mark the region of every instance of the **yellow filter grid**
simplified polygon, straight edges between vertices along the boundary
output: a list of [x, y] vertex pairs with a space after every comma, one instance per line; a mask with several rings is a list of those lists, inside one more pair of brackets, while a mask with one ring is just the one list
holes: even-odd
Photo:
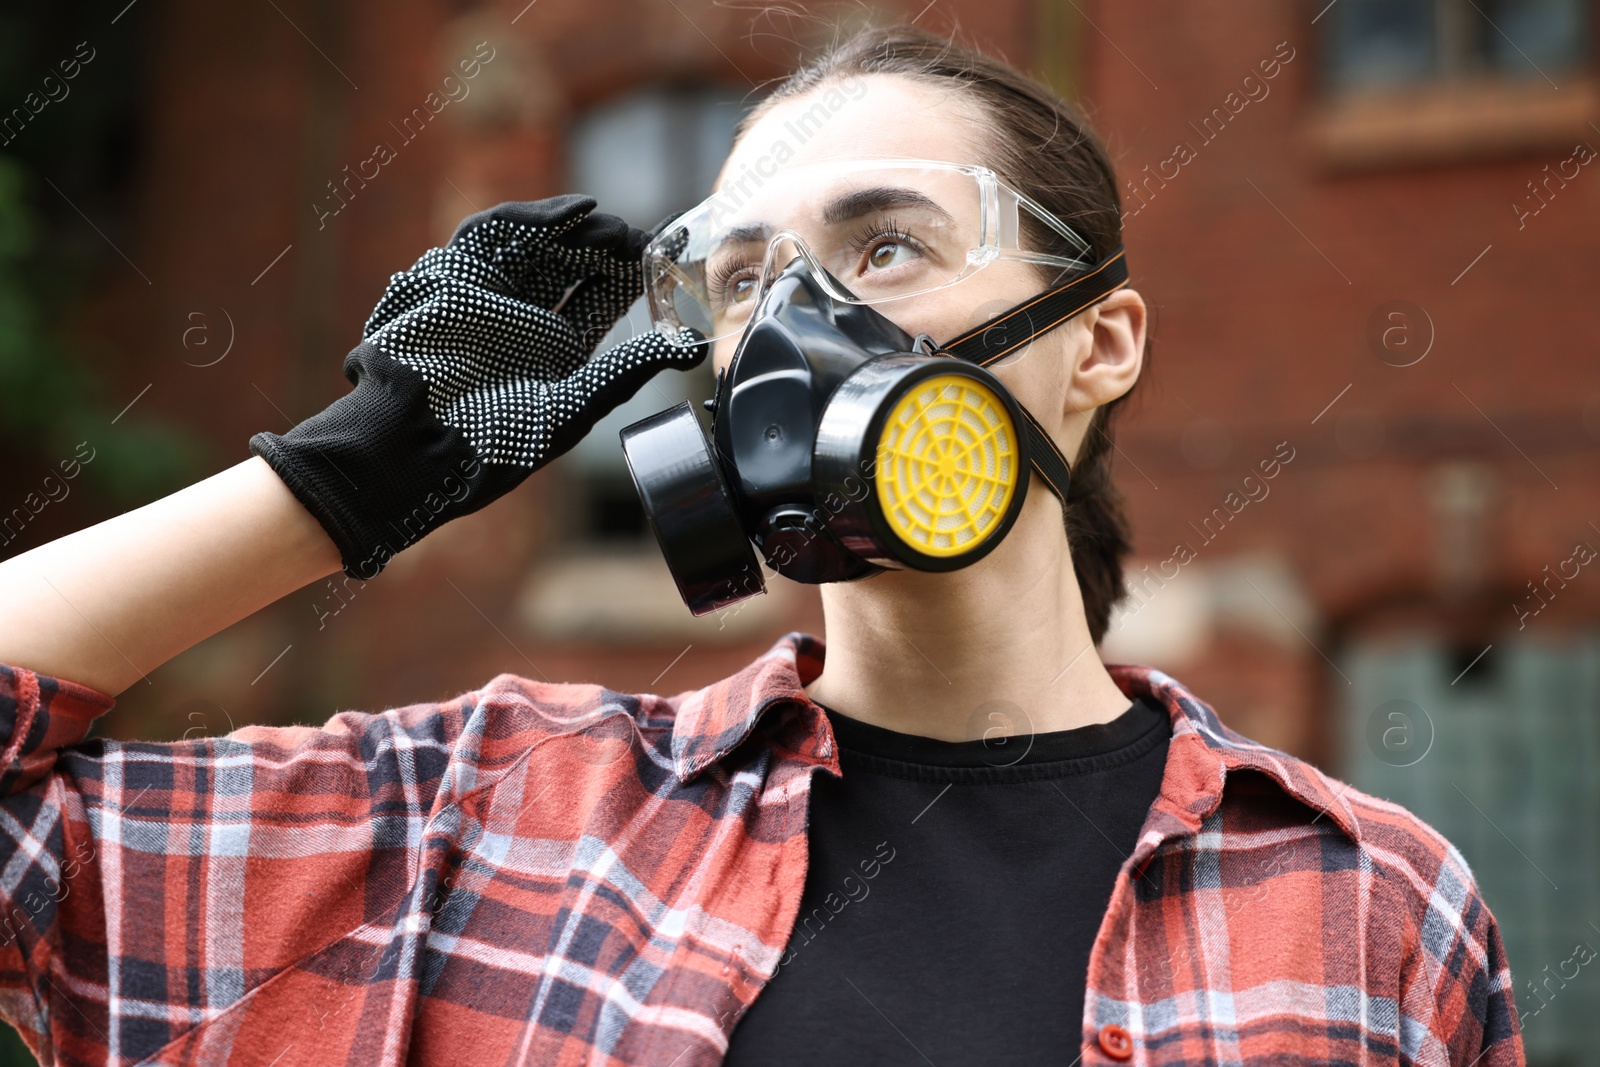
[[988, 387], [968, 376], [945, 374], [922, 379], [902, 396], [885, 422], [877, 445], [876, 498], [889, 527], [909, 546], [930, 556], [954, 556], [981, 546], [1004, 520], [1018, 482], [1018, 445], [1014, 427], [1005, 407]]

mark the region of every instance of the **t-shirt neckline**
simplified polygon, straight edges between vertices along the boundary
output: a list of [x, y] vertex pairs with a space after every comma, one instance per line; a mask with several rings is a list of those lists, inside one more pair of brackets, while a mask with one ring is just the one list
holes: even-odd
[[1141, 696], [1114, 720], [1064, 730], [1033, 733], [1022, 732], [966, 741], [950, 741], [892, 730], [856, 719], [820, 704], [827, 716], [837, 743], [843, 752], [923, 766], [987, 768], [1082, 760], [1098, 763], [1097, 758], [1127, 748], [1168, 722], [1168, 715]]

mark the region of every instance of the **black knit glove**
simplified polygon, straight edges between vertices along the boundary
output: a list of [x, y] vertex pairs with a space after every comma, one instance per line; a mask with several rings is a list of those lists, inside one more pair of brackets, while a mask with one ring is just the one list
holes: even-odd
[[482, 508], [571, 447], [602, 417], [635, 394], [662, 367], [692, 368], [704, 360], [707, 348], [699, 334], [685, 330], [679, 348], [657, 333], [642, 334], [590, 360], [594, 347], [642, 291], [642, 250], [653, 235], [595, 210], [594, 199], [572, 194], [539, 201], [504, 203], [463, 220], [446, 247], [428, 250], [409, 271], [395, 274], [343, 368], [357, 388], [285, 434], [257, 433], [249, 441], [251, 452], [264, 458], [326, 530], [340, 550], [346, 575], [373, 578], [393, 555], [445, 522]]

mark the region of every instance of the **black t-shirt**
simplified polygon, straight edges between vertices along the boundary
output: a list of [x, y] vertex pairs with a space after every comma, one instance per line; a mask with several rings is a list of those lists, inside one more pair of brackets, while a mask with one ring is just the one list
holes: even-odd
[[1088, 960], [1117, 875], [1159, 791], [1171, 731], [1169, 714], [1141, 699], [1113, 722], [1000, 740], [949, 742], [887, 730], [826, 709], [839, 745], [842, 778], [815, 772], [808, 829], [810, 856], [800, 912], [778, 971], [735, 1028], [725, 1063], [737, 1067], [860, 1064], [1068, 1064], [1078, 1057]]

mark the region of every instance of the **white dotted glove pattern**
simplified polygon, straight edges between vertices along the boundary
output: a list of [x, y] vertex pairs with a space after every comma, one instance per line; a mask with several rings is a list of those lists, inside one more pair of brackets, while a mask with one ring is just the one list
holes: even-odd
[[397, 273], [364, 328], [364, 340], [420, 374], [427, 382], [429, 407], [443, 424], [459, 429], [483, 462], [536, 468], [573, 445], [601, 417], [635, 393], [647, 379], [666, 366], [693, 367], [705, 357], [697, 335], [685, 330], [677, 346], [656, 332], [640, 335], [591, 359], [596, 344], [642, 291], [642, 259], [624, 238], [621, 248], [567, 246], [560, 240], [590, 212], [573, 213], [546, 226], [499, 214], [522, 205], [506, 205], [466, 220], [448, 246], [427, 251], [409, 271]]

